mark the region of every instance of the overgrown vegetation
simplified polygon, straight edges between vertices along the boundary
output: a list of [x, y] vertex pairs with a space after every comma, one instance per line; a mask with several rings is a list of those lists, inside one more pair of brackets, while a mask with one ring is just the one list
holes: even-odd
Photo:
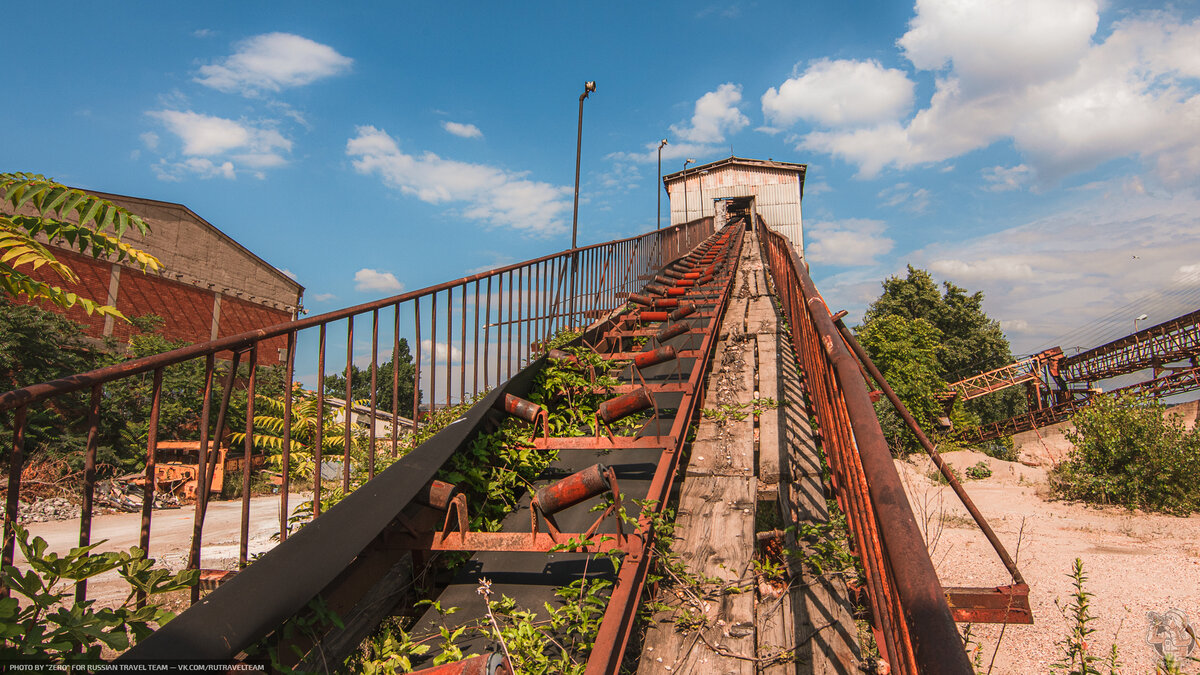
[[[143, 550], [134, 547], [125, 552], [95, 553], [103, 541], [84, 547], [73, 548], [65, 556], [49, 551], [46, 541], [39, 536], [30, 540], [29, 533], [19, 525], [14, 525], [16, 543], [30, 568], [24, 571], [7, 564], [0, 573], [3, 586], [22, 599], [12, 596], [0, 598], [0, 661], [23, 660], [43, 660], [56, 663], [98, 659], [106, 648], [120, 652], [143, 638], [175, 616], [152, 603], [138, 607], [136, 601], [139, 593], [149, 597], [188, 588], [197, 582], [199, 571], [172, 572], [154, 566], [155, 560], [147, 558]], [[124, 602], [116, 608], [97, 608], [94, 600], [74, 602], [74, 583], [114, 570], [129, 584], [129, 592]]]
[[1116, 396], [1098, 395], [1071, 419], [1076, 430], [1067, 432], [1066, 437], [1074, 446], [1067, 458], [1053, 470], [1050, 477], [1051, 485], [1060, 496], [1100, 504], [1112, 504], [1182, 515], [1200, 510], [1200, 481], [1195, 480], [1200, 473], [1200, 430], [1187, 430], [1179, 417], [1167, 415], [1163, 404], [1152, 399], [1127, 395]]
[[[80, 325], [57, 314], [33, 306], [16, 305], [0, 297], [0, 387], [6, 391], [178, 348], [187, 343], [169, 340], [159, 332], [163, 320], [153, 315], [131, 318], [133, 333], [127, 341], [108, 340], [99, 346], [86, 340]], [[143, 470], [153, 390], [153, 373], [145, 372], [104, 387], [101, 400], [96, 459], [100, 478]], [[49, 404], [29, 407], [24, 446], [27, 464], [50, 461], [71, 472], [83, 467], [87, 436], [90, 390], [57, 397]], [[164, 368], [158, 437], [163, 440], [199, 440], [199, 417], [204, 391], [204, 360], [197, 359]], [[226, 420], [226, 432], [244, 427], [248, 366], [240, 365]], [[256, 388], [260, 393], [277, 395], [282, 389], [282, 371], [278, 367], [258, 366]], [[213, 380], [213, 399], [218, 400], [230, 363], [218, 360]], [[0, 429], [0, 456], [6, 461], [13, 445], [11, 424]], [[209, 423], [215, 427], [215, 411]]]

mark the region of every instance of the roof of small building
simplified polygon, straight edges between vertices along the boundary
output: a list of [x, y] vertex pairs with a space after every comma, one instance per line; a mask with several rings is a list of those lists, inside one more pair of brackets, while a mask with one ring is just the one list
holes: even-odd
[[[799, 174], [801, 183], [803, 182], [807, 167], [806, 164], [776, 161], [772, 159], [763, 160], [732, 156], [706, 164], [693, 166], [686, 169], [687, 174], [691, 175], [697, 171], [702, 170], [710, 171], [733, 166], [747, 166], [763, 168], [769, 168], [795, 172]], [[662, 178], [664, 185], [682, 178], [684, 174], [684, 170], [665, 175]]]

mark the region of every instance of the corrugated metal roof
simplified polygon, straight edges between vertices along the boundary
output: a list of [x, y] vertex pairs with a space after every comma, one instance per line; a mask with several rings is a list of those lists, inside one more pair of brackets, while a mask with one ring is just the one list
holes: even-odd
[[[769, 168], [798, 173], [802, 184], [806, 171], [807, 165], [803, 164], [770, 160], [762, 160], [730, 156], [730, 157], [706, 164], [687, 167], [686, 172], [689, 176], [698, 171], [720, 169], [732, 166], [739, 166]], [[683, 178], [684, 170], [663, 176], [664, 184]]]

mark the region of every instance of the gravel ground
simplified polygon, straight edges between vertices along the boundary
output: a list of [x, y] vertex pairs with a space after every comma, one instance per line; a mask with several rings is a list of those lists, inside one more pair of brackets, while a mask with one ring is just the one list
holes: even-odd
[[[1029, 584], [1034, 626], [1008, 625], [997, 652], [1000, 625], [978, 625], [972, 630], [982, 644], [984, 673], [996, 652], [993, 673], [1047, 673], [1062, 651], [1055, 644], [1067, 635], [1069, 623], [1058, 606], [1070, 602], [1072, 561], [1083, 560], [1096, 632], [1091, 637], [1092, 652], [1104, 657], [1114, 641], [1119, 649], [1124, 673], [1153, 673], [1158, 652], [1146, 641], [1150, 622], [1146, 613], [1179, 609], [1200, 635], [1200, 514], [1184, 518], [1051, 500], [1044, 469], [998, 460], [973, 451], [948, 452], [944, 458], [960, 472], [983, 460], [994, 473], [986, 479], [965, 481], [967, 491], [1012, 554], [1019, 550], [1018, 565]], [[940, 577], [947, 586], [991, 586], [1007, 584], [1010, 580], [992, 549], [948, 486], [938, 485], [928, 478], [933, 465], [923, 456], [912, 461], [896, 461], [910, 499], [924, 530]], [[1199, 664], [1184, 669], [1191, 674]], [[1200, 656], [1200, 644], [1191, 655]]]

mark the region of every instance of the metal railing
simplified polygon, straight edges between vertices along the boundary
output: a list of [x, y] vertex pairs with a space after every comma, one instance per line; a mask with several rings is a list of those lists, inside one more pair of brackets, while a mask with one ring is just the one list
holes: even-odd
[[791, 328], [791, 340], [819, 426], [818, 438], [828, 462], [834, 494], [846, 518], [853, 546], [862, 563], [872, 622], [879, 650], [894, 674], [939, 673], [969, 674], [973, 672], [948, 605], [873, 408], [863, 372], [838, 331], [827, 306], [808, 275], [806, 265], [783, 236], [772, 232], [756, 217], [756, 224], [777, 295]]
[[[624, 304], [625, 297], [639, 288], [647, 276], [701, 242], [714, 231], [711, 217], [633, 237], [569, 250], [357, 306], [141, 358], [0, 394], [0, 424], [11, 431], [2, 562], [12, 564], [26, 455], [26, 434], [31, 411], [50, 410], [80, 392], [87, 398], [85, 463], [79, 541], [81, 547], [90, 543], [97, 474], [96, 463], [105, 390], [137, 377], [152, 376], [139, 546], [149, 552], [156, 484], [155, 467], [164, 394], [164, 372], [177, 364], [203, 361], [203, 404], [196, 410], [198, 446], [198, 480], [189, 568], [200, 568], [204, 522], [220, 443], [233, 431], [229, 424], [232, 393], [245, 391], [245, 434], [241, 471], [242, 503], [239, 563], [245, 565], [248, 555], [251, 457], [255, 448], [255, 395], [269, 350], [279, 347], [283, 356], [282, 392], [292, 392], [297, 382], [297, 354], [314, 345], [316, 419], [323, 420], [327, 358], [333, 333], [345, 330], [345, 392], [330, 392], [350, 401], [355, 361], [369, 354], [370, 395], [366, 473], [373, 478], [376, 458], [384, 451], [396, 456], [403, 412], [399, 407], [401, 341], [411, 341], [415, 353], [412, 409], [413, 431], [419, 423], [423, 399], [431, 409], [486, 391], [511, 377], [534, 353], [537, 346], [565, 328], [577, 326]], [[286, 539], [288, 532], [292, 424], [283, 424], [279, 513], [280, 537]], [[391, 409], [380, 412], [377, 399], [381, 345], [392, 357]], [[313, 516], [321, 509], [323, 424], [317, 423], [313, 445]], [[349, 488], [351, 472], [351, 424], [345, 423], [342, 441], [342, 489]], [[371, 343], [367, 348], [355, 342], [355, 326], [369, 325]], [[390, 437], [377, 438], [376, 419], [381, 417], [391, 422]], [[293, 395], [283, 395], [283, 419], [292, 420]], [[86, 580], [76, 587], [77, 600], [87, 598]]]

